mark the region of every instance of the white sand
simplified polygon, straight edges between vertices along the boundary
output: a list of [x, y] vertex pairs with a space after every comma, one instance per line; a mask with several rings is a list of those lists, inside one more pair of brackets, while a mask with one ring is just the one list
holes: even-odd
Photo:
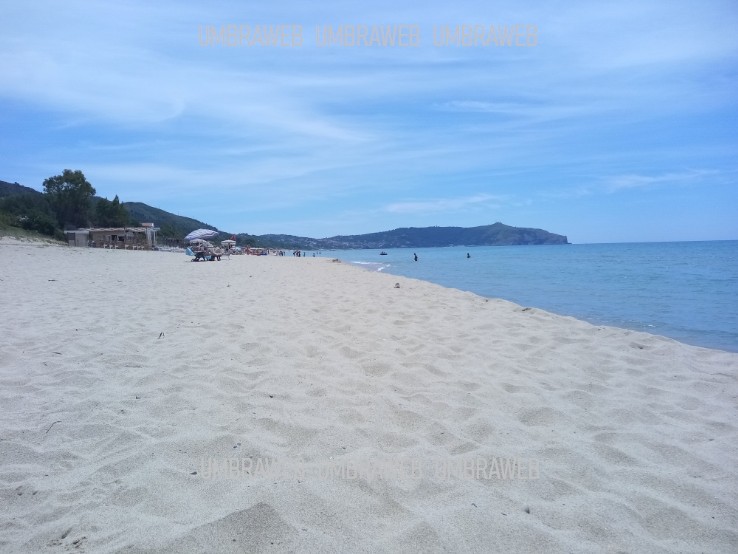
[[[316, 258], [239, 257], [212, 263], [191, 263], [184, 255], [65, 248], [5, 240], [0, 243], [0, 504], [0, 552], [94, 552], [396, 551], [419, 552], [738, 552], [738, 355], [684, 345], [665, 338], [590, 324], [405, 278], [368, 272]], [[538, 463], [539, 478], [500, 479], [483, 467], [494, 458]], [[306, 475], [269, 476], [256, 471], [257, 459], [305, 464]], [[251, 459], [250, 475], [238, 468], [232, 477], [207, 475], [207, 460]], [[472, 476], [437, 474], [433, 468], [471, 460], [483, 469]], [[371, 462], [380, 476], [325, 475], [315, 468], [367, 467]], [[392, 475], [384, 464], [423, 467], [416, 475]]]

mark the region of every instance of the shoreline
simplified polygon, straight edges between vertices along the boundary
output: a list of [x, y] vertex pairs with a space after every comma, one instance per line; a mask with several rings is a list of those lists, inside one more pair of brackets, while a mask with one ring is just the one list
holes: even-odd
[[[690, 278], [677, 272], [664, 282], [668, 293], [654, 287], [653, 273], [668, 271], [669, 264], [676, 261], [672, 258], [664, 268], [647, 266], [644, 271], [625, 265], [620, 276], [613, 273], [604, 276], [603, 288], [595, 288], [568, 277], [570, 264], [562, 268], [559, 256], [519, 254], [519, 246], [506, 249], [502, 247], [481, 247], [486, 251], [475, 255], [478, 274], [489, 277], [489, 283], [465, 272], [451, 267], [467, 251], [468, 247], [430, 248], [428, 254], [420, 254], [421, 249], [403, 249], [390, 250], [390, 259], [379, 259], [371, 250], [361, 256], [348, 251], [335, 251], [343, 260], [362, 269], [417, 278], [446, 287], [474, 293], [487, 298], [501, 298], [523, 306], [530, 306], [563, 316], [574, 317], [592, 324], [615, 327], [667, 337], [684, 344], [734, 353], [738, 353], [738, 335], [734, 333], [738, 320], [737, 305], [722, 302], [730, 293], [730, 276], [738, 278], [735, 265], [711, 269], [714, 273], [727, 270], [722, 282], [716, 282], [712, 293], [702, 292], [700, 282], [687, 282]], [[627, 265], [631, 252], [626, 253], [620, 248], [635, 248], [636, 256], [649, 252], [653, 243], [626, 243], [611, 251], [611, 245], [572, 245], [583, 247], [579, 253], [563, 256], [573, 264], [580, 264], [585, 273], [597, 256], [618, 257]], [[563, 270], [564, 274], [550, 281], [534, 276], [532, 264], [536, 259], [556, 275]], [[413, 251], [417, 250], [423, 260], [428, 261], [427, 268], [408, 263]], [[694, 241], [708, 248], [722, 242], [738, 245], [738, 241]], [[588, 249], [606, 246], [607, 251], [594, 256]], [[645, 280], [644, 288], [629, 288], [629, 279], [634, 284]], [[659, 243], [659, 245], [684, 245], [679, 243]], [[598, 283], [601, 276], [592, 275]], [[574, 292], [581, 286], [581, 294]], [[725, 255], [733, 252], [720, 250]], [[705, 271], [701, 265], [696, 271]], [[594, 297], [592, 301], [581, 298]]]
[[[482, 295], [473, 291], [445, 285], [425, 279], [407, 276], [384, 271], [384, 269], [378, 270], [362, 267], [366, 263], [377, 264], [382, 262], [354, 262], [335, 258], [348, 267], [353, 267], [366, 273], [395, 277], [432, 285], [448, 291], [453, 291], [464, 294], [470, 294], [484, 300], [500, 301], [508, 303], [518, 307], [523, 311], [534, 310], [562, 318], [575, 320], [599, 328], [605, 328], [642, 334], [674, 342], [687, 347], [704, 349], [729, 354], [738, 355], [738, 350], [729, 350], [685, 342], [673, 337], [640, 329], [592, 321], [573, 315], [561, 313], [536, 306], [528, 306], [500, 297]], [[85, 248], [70, 247], [53, 239], [34, 238], [23, 238], [5, 235], [0, 237], [0, 246], [32, 246], [70, 248], [85, 250]], [[149, 251], [150, 254], [168, 254], [183, 255], [184, 251], [172, 250]], [[299, 259], [327, 260], [331, 262], [331, 256], [305, 256]], [[676, 243], [691, 242], [736, 242], [732, 240], [724, 241], [671, 241]], [[652, 244], [650, 243], [612, 243], [615, 244]], [[560, 246], [558, 245], [530, 245], [534, 246]], [[284, 255], [284, 260], [293, 257]], [[596, 244], [611, 244], [609, 243], [591, 243]]]
[[[10, 307], [2, 324], [5, 354], [0, 369], [0, 493], [7, 508], [0, 518], [0, 549], [19, 551], [85, 547], [100, 552], [134, 551], [177, 552], [265, 550], [448, 551], [494, 550], [583, 552], [601, 549], [664, 552], [677, 550], [731, 552], [738, 543], [737, 354], [687, 345], [656, 335], [602, 326], [405, 277], [369, 272], [324, 258], [238, 256], [202, 265], [168, 253], [8, 244], [0, 240], [0, 303]], [[213, 459], [235, 473], [210, 479], [200, 461]], [[293, 465], [286, 476], [264, 473], [270, 459]]]

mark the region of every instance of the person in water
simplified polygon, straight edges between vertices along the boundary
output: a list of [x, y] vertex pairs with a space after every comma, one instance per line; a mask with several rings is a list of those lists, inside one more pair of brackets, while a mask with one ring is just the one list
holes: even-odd
[[468, 254], [467, 252], [467, 256], [466, 254], [467, 259], [471, 257], [469, 252]]
[[416, 253], [414, 253], [414, 261], [416, 262], [418, 261], [418, 257]]

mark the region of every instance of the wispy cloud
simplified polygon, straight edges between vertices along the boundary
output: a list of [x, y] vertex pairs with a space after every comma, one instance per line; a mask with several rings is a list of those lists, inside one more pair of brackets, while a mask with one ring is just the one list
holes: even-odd
[[511, 118], [521, 118], [526, 120], [530, 123], [540, 123], [544, 121], [551, 121], [592, 115], [599, 111], [604, 111], [609, 109], [600, 103], [592, 103], [588, 105], [546, 102], [542, 102], [538, 99], [533, 98], [525, 102], [496, 102], [469, 100], [456, 100], [443, 103], [437, 106], [438, 110], [460, 113], [472, 113], [487, 114]]
[[397, 202], [384, 206], [384, 211], [397, 214], [426, 214], [444, 212], [453, 212], [473, 207], [498, 208], [503, 200], [501, 197], [487, 194], [479, 194], [471, 196], [454, 198], [441, 198], [418, 201]]
[[702, 182], [709, 178], [713, 178], [719, 175], [721, 171], [713, 170], [696, 169], [679, 172], [673, 172], [654, 175], [627, 174], [610, 177], [605, 182], [605, 189], [609, 192], [615, 192], [623, 190], [662, 186], [693, 184]]

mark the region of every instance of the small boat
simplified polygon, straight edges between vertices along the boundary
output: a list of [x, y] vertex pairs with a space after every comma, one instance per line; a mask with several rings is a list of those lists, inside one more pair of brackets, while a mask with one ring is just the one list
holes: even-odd
[[378, 255], [384, 255], [382, 256], [387, 255], [388, 255], [387, 252], [383, 251]]

